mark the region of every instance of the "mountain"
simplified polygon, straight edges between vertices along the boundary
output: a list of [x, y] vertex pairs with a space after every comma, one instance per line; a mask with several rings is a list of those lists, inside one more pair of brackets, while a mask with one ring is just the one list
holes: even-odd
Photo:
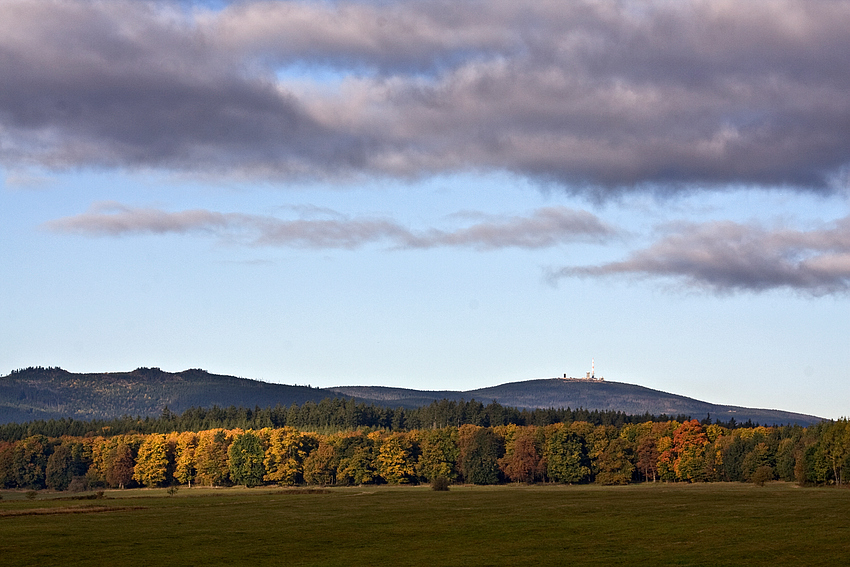
[[124, 416], [158, 416], [165, 407], [178, 414], [191, 407], [260, 407], [300, 405], [308, 401], [318, 402], [326, 398], [353, 398], [360, 402], [391, 407], [415, 408], [440, 400], [476, 400], [486, 403], [494, 401], [505, 406], [521, 408], [577, 408], [621, 411], [628, 414], [688, 415], [701, 420], [708, 414], [725, 422], [734, 417], [737, 422], [751, 421], [766, 424], [791, 424], [810, 425], [823, 420], [819, 417], [783, 411], [718, 405], [625, 383], [577, 380], [545, 379], [516, 382], [470, 391], [429, 391], [371, 386], [346, 386], [325, 389], [277, 384], [230, 376], [212, 374], [200, 369], [171, 373], [155, 368], [140, 368], [131, 372], [76, 374], [57, 368], [28, 368], [0, 377], [0, 423], [21, 422], [43, 419], [73, 418], [78, 420], [105, 419]]
[[228, 407], [232, 405], [250, 408], [280, 405], [302, 404], [308, 401], [318, 402], [325, 398], [342, 397], [345, 395], [317, 388], [276, 384], [230, 376], [212, 374], [200, 369], [191, 369], [176, 373], [164, 372], [157, 368], [140, 368], [130, 372], [81, 374], [71, 373], [59, 368], [28, 368], [0, 377], [0, 423], [19, 422], [67, 417], [82, 420], [132, 416], [158, 416], [166, 406], [176, 414], [192, 407]]
[[670, 416], [685, 415], [700, 419], [710, 414], [712, 420], [728, 421], [733, 417], [738, 423], [750, 420], [763, 424], [790, 424], [811, 425], [824, 419], [814, 416], [772, 409], [759, 409], [713, 404], [636, 385], [607, 381], [551, 378], [514, 382], [486, 388], [466, 391], [426, 391], [398, 388], [376, 387], [333, 387], [330, 391], [364, 400], [378, 400], [385, 406], [419, 407], [440, 399], [459, 400], [477, 400], [485, 403], [495, 401], [504, 406], [532, 409], [539, 408], [582, 408], [592, 410], [613, 410], [635, 415], [649, 414]]

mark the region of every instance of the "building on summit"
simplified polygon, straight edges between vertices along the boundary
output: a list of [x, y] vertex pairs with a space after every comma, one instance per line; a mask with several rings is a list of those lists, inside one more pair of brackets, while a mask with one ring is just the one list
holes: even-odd
[[563, 377], [563, 380], [576, 381], [591, 381], [600, 382], [604, 381], [604, 377], [601, 376], [597, 377], [595, 375], [595, 360], [592, 358], [591, 371], [587, 372], [585, 377], [567, 377], [566, 372]]

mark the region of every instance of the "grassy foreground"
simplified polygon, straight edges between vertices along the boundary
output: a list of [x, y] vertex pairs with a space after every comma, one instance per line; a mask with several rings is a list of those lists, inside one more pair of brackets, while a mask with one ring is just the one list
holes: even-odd
[[317, 565], [766, 565], [841, 565], [850, 562], [850, 490], [801, 488], [776, 482], [762, 488], [751, 485], [717, 483], [697, 485], [543, 486], [453, 487], [450, 492], [435, 492], [426, 487], [377, 487], [333, 488], [323, 492], [280, 489], [182, 489], [172, 497], [163, 490], [108, 491], [103, 500], [68, 500], [44, 493], [28, 501], [21, 492], [0, 492], [0, 561], [4, 566], [23, 565]]

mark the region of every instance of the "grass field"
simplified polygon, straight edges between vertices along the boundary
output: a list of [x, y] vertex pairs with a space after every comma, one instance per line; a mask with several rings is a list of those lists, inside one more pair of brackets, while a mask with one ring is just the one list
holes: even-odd
[[623, 487], [547, 486], [452, 487], [450, 492], [435, 492], [426, 487], [374, 487], [336, 488], [314, 492], [280, 489], [182, 489], [172, 497], [163, 490], [107, 491], [103, 500], [66, 500], [63, 495], [42, 493], [30, 501], [20, 492], [0, 492], [0, 563], [4, 565], [200, 565], [221, 564], [264, 565], [692, 565], [850, 565], [850, 490], [803, 488], [776, 482], [761, 488], [749, 484], [718, 484], [636, 485]]

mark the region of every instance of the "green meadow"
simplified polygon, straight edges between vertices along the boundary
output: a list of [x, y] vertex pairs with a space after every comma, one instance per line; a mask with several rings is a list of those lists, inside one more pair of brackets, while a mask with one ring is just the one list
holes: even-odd
[[475, 487], [454, 485], [449, 492], [435, 492], [426, 487], [372, 486], [319, 489], [182, 488], [171, 496], [164, 489], [106, 490], [105, 498], [93, 500], [68, 499], [67, 494], [41, 492], [32, 500], [23, 492], [4, 491], [0, 503], [0, 561], [4, 566], [23, 565], [328, 565], [735, 565], [838, 565], [850, 562], [850, 491], [833, 488], [800, 488], [788, 483], [770, 483], [763, 487], [741, 484], [658, 484], [617, 487], [548, 485]]

